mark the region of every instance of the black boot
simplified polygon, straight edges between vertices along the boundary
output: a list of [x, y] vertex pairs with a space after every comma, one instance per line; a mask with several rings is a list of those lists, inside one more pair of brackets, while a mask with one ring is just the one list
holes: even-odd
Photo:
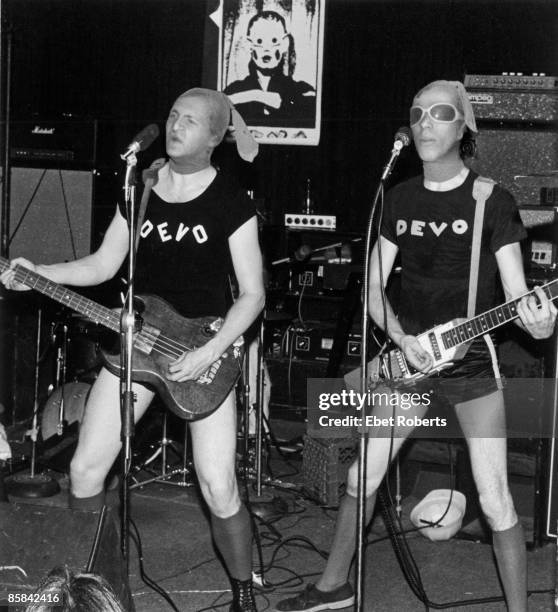
[[233, 595], [233, 602], [228, 612], [257, 612], [253, 590], [252, 580], [250, 579], [243, 581], [231, 578], [231, 582]]

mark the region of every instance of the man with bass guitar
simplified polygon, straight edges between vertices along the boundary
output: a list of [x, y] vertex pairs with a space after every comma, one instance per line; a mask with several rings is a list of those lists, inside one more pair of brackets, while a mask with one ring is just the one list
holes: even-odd
[[[225, 318], [219, 330], [204, 344], [192, 350], [178, 351], [159, 374], [171, 383], [198, 382], [222, 360], [231, 347], [257, 317], [264, 305], [263, 273], [254, 206], [234, 181], [211, 165], [211, 153], [224, 137], [232, 115], [239, 155], [251, 162], [258, 149], [233, 105], [223, 93], [196, 87], [180, 95], [171, 108], [166, 124], [166, 147], [169, 160], [156, 171], [140, 233], [135, 280], [137, 294], [152, 294], [164, 299], [183, 317], [190, 319], [209, 315]], [[234, 393], [229, 390], [222, 404], [207, 408], [206, 414], [190, 423], [194, 462], [202, 494], [209, 507], [213, 539], [224, 560], [232, 584], [233, 596], [232, 612], [256, 611], [251, 578], [251, 525], [249, 515], [239, 496], [235, 473], [236, 413]], [[79, 434], [79, 442], [70, 466], [71, 486], [70, 504], [72, 508], [95, 511], [101, 508], [105, 500], [105, 479], [121, 448], [120, 381], [116, 374], [103, 367], [91, 390]], [[7, 288], [21, 290], [29, 288], [15, 271], [24, 267], [58, 284], [81, 286], [96, 285], [114, 277], [127, 256], [129, 235], [124, 207], [119, 206], [98, 250], [89, 256], [71, 262], [49, 265], [37, 265], [20, 258], [1, 274], [0, 279]], [[143, 416], [154, 395], [152, 387], [134, 383], [136, 421]], [[234, 270], [240, 293], [230, 308], [226, 299], [229, 272]], [[153, 348], [173, 345], [159, 337], [154, 341]]]
[[[541, 287], [528, 294], [519, 242], [526, 236], [512, 195], [497, 185], [490, 184], [488, 191], [475, 192], [478, 177], [462, 160], [473, 153], [476, 128], [472, 107], [462, 82], [435, 81], [417, 92], [410, 110], [410, 125], [416, 150], [423, 163], [423, 175], [399, 184], [386, 195], [380, 236], [373, 249], [370, 264], [370, 315], [396, 345], [407, 363], [420, 373], [436, 376], [436, 386], [453, 406], [467, 443], [481, 508], [492, 531], [494, 553], [508, 609], [513, 612], [527, 612], [526, 552], [523, 534], [508, 487], [507, 474], [505, 408], [493, 343], [490, 336], [477, 335], [463, 358], [445, 370], [430, 372], [439, 356], [419, 341], [421, 332], [467, 314], [472, 256], [476, 203], [484, 198], [483, 225], [478, 253], [475, 313], [480, 313], [499, 305], [498, 282], [502, 285], [507, 300], [516, 300], [517, 321], [533, 338], [542, 339], [552, 336], [557, 310]], [[355, 599], [348, 578], [356, 543], [357, 487], [357, 462], [349, 470], [346, 494], [340, 506], [332, 547], [325, 569], [315, 585], [311, 584], [297, 596], [281, 601], [275, 608], [282, 612], [314, 612], [351, 606]], [[412, 419], [392, 420], [410, 425], [369, 429], [366, 475], [366, 521], [371, 520], [377, 491], [389, 464], [413, 429]], [[382, 293], [399, 253], [401, 260], [401, 295], [398, 317]], [[374, 405], [371, 412], [387, 422], [398, 415], [423, 417], [428, 407], [421, 405], [405, 411], [400, 407]]]

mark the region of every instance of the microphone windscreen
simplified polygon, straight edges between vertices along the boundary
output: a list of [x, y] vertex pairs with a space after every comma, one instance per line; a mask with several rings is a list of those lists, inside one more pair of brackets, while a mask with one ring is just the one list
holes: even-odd
[[411, 142], [411, 131], [409, 127], [403, 126], [397, 130], [395, 137], [395, 141], [400, 141], [404, 146], [408, 146]]
[[159, 135], [159, 127], [155, 124], [150, 124], [139, 133], [134, 140], [140, 145], [140, 151], [143, 151], [149, 147], [152, 143]]

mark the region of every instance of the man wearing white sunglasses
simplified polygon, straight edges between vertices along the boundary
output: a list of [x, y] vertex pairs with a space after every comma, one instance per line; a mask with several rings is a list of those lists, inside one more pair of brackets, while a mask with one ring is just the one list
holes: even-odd
[[[433, 357], [417, 339], [416, 334], [466, 314], [468, 309], [472, 246], [478, 197], [476, 174], [465, 165], [464, 159], [474, 152], [475, 117], [464, 87], [460, 82], [436, 81], [419, 90], [410, 109], [410, 124], [416, 150], [423, 163], [423, 175], [399, 184], [387, 194], [380, 237], [373, 250], [370, 265], [370, 315], [400, 349], [408, 363], [423, 374], [433, 369]], [[507, 483], [505, 410], [494, 346], [490, 336], [481, 336], [474, 340], [463, 359], [429, 380], [434, 380], [454, 409], [467, 442], [481, 508], [492, 531], [494, 553], [508, 609], [513, 612], [527, 612], [527, 586], [525, 542]], [[485, 204], [479, 252], [476, 300], [472, 300], [477, 314], [499, 305], [498, 284], [502, 285], [507, 301], [528, 293], [519, 243], [526, 235], [512, 196], [498, 185], [493, 185], [484, 195]], [[282, 612], [314, 612], [351, 606], [355, 599], [348, 578], [356, 540], [357, 462], [349, 470], [346, 494], [341, 503], [332, 547], [325, 570], [315, 585], [309, 585], [296, 597], [281, 601], [275, 609]], [[369, 433], [366, 478], [366, 521], [372, 517], [377, 490], [389, 464], [414, 427], [389, 427]], [[534, 338], [548, 338], [553, 332], [557, 310], [541, 288], [535, 288], [535, 296], [521, 298], [517, 304], [518, 324]], [[381, 295], [398, 255], [402, 258], [401, 300], [397, 317], [389, 302], [383, 302]], [[381, 417], [403, 414], [402, 408], [374, 406], [373, 413]], [[420, 406], [407, 416], [425, 416], [428, 406]]]
[[224, 90], [250, 125], [311, 127], [314, 122], [316, 92], [313, 86], [303, 81], [298, 81], [293, 78], [295, 66], [294, 40], [287, 30], [285, 19], [278, 12], [265, 10], [257, 13], [249, 20], [246, 38], [250, 46], [250, 61], [248, 65], [248, 75], [243, 79], [229, 83]]

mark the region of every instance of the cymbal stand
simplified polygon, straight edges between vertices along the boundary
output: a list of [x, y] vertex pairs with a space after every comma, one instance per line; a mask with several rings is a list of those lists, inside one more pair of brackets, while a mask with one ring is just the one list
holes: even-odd
[[[51, 338], [53, 343], [57, 343], [55, 381], [53, 390], [65, 384], [67, 372], [67, 357], [68, 335], [68, 326], [65, 321], [64, 323], [53, 323], [52, 326]], [[60, 402], [57, 429], [57, 433], [60, 437], [63, 433], [64, 425], [65, 406], [64, 393], [62, 393]], [[61, 340], [58, 344], [57, 331], [60, 325], [62, 329]]]
[[38, 418], [39, 400], [38, 402], [39, 388], [40, 360], [40, 344], [42, 315], [42, 309], [39, 307], [37, 317], [36, 355], [34, 379], [34, 395], [33, 418], [31, 428], [28, 433], [31, 435], [32, 444], [30, 474], [31, 478], [35, 478], [36, 454], [36, 445], [38, 434]]
[[[146, 469], [151, 464], [159, 457], [161, 458], [161, 470], [159, 474], [153, 477], [141, 481], [132, 476], [135, 483], [128, 488], [132, 489], [141, 487], [154, 482], [181, 487], [187, 487], [194, 486], [191, 477], [191, 471], [188, 465], [187, 455], [188, 451], [188, 428], [186, 420], [184, 424], [183, 452], [181, 454], [175, 447], [175, 442], [168, 438], [168, 412], [164, 410], [163, 415], [162, 432], [162, 436], [157, 449], [144, 463], [135, 468], [136, 472]], [[167, 459], [168, 447], [182, 458], [182, 464], [180, 468], [169, 469]], [[169, 480], [177, 475], [182, 477], [178, 480]]]
[[34, 397], [33, 416], [31, 429], [26, 432], [31, 438], [31, 450], [30, 471], [15, 475], [7, 485], [8, 493], [19, 497], [34, 498], [49, 497], [59, 492], [60, 488], [57, 481], [44, 473], [36, 474], [36, 448], [39, 429], [38, 424], [39, 400], [39, 378], [40, 370], [42, 309], [39, 307], [37, 315], [36, 353], [34, 379]]

